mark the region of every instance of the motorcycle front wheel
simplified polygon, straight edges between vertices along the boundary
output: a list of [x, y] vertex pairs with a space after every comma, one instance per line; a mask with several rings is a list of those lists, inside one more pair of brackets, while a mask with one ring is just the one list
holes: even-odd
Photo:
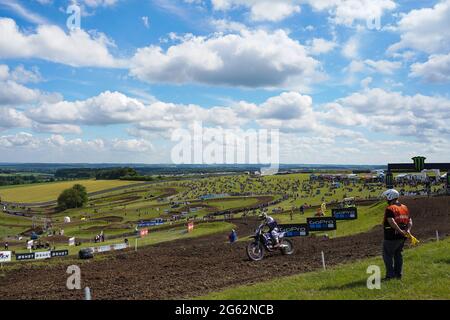
[[251, 242], [253, 243], [249, 243], [247, 247], [247, 255], [251, 261], [259, 261], [263, 259], [264, 255], [264, 249], [263, 245], [259, 242]]
[[281, 251], [283, 255], [290, 255], [294, 253], [294, 250], [293, 245], [291, 241], [287, 239], [283, 239], [281, 242], [280, 247], [281, 247]]

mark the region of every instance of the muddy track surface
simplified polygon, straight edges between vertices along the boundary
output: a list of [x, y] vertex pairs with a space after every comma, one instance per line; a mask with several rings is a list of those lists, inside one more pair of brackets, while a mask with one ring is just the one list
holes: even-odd
[[[232, 245], [226, 243], [226, 233], [188, 240], [169, 242], [141, 249], [136, 253], [131, 251], [112, 254], [108, 259], [93, 260], [81, 265], [82, 275], [82, 287], [90, 286], [94, 299], [165, 299], [188, 298], [234, 286], [255, 283], [265, 280], [311, 271], [321, 268], [320, 252], [324, 251], [328, 265], [333, 265], [350, 262], [357, 259], [379, 255], [382, 238], [382, 229], [378, 226], [369, 232], [352, 236], [333, 239], [318, 237], [298, 238], [294, 240], [295, 254], [291, 256], [282, 256], [278, 253], [270, 254], [261, 262], [249, 262], [245, 253], [246, 242], [239, 242]], [[38, 267], [26, 262], [17, 269], [9, 271], [0, 279], [0, 296], [4, 299], [82, 299], [82, 292], [68, 291], [65, 286], [67, 278], [66, 269], [68, 265], [64, 264], [44, 267]], [[450, 235], [450, 197], [429, 199], [409, 199], [404, 201], [410, 208], [414, 223], [414, 234], [424, 242], [433, 238], [437, 229], [442, 237]], [[240, 237], [251, 234], [256, 224], [255, 220], [234, 220]]]

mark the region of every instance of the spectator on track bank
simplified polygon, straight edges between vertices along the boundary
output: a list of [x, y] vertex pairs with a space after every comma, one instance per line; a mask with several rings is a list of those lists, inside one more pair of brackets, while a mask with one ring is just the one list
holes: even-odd
[[5, 251], [8, 251], [9, 246], [8, 242], [5, 242], [4, 247]]
[[230, 234], [229, 237], [229, 242], [232, 243], [236, 242], [237, 240], [237, 232], [233, 229]]
[[400, 195], [398, 191], [393, 189], [391, 189], [384, 192], [383, 195], [388, 201], [388, 206], [386, 209], [383, 223], [384, 227], [383, 258], [386, 269], [386, 280], [395, 278], [400, 280], [402, 276], [403, 259], [402, 254], [405, 241], [407, 236], [410, 232], [412, 225], [412, 221], [407, 207], [398, 201]]

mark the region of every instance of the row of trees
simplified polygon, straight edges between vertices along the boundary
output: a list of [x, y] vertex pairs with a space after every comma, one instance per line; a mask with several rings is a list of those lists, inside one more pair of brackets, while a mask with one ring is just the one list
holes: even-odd
[[55, 179], [47, 177], [48, 176], [28, 175], [17, 175], [14, 174], [10, 175], [0, 175], [0, 186], [12, 185], [27, 184], [45, 182], [53, 182]]
[[136, 170], [132, 168], [126, 167], [128, 168], [119, 168], [109, 169], [99, 170], [96, 174], [96, 179], [101, 180], [113, 180], [120, 179], [124, 177], [130, 177], [137, 176], [138, 174]]
[[56, 178], [65, 179], [84, 179], [95, 178], [99, 180], [111, 180], [120, 179], [124, 177], [133, 177], [138, 175], [137, 171], [132, 168], [127, 167], [123, 168], [97, 169], [88, 168], [60, 169], [56, 171], [55, 176]]

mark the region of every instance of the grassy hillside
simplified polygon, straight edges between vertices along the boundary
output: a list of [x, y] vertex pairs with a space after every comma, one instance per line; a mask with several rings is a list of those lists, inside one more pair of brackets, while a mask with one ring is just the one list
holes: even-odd
[[[346, 236], [369, 231], [375, 226], [381, 223], [386, 205], [383, 201], [369, 206], [358, 206], [358, 219], [349, 221], [338, 221], [337, 226], [336, 237]], [[304, 215], [300, 215], [297, 211], [293, 216], [292, 221], [289, 214], [274, 214], [273, 216], [278, 222], [283, 224], [298, 223], [306, 223], [306, 218], [314, 216], [316, 210], [307, 210]], [[326, 216], [331, 216], [331, 210], [327, 209]], [[330, 232], [328, 236], [334, 236], [334, 232]]]

